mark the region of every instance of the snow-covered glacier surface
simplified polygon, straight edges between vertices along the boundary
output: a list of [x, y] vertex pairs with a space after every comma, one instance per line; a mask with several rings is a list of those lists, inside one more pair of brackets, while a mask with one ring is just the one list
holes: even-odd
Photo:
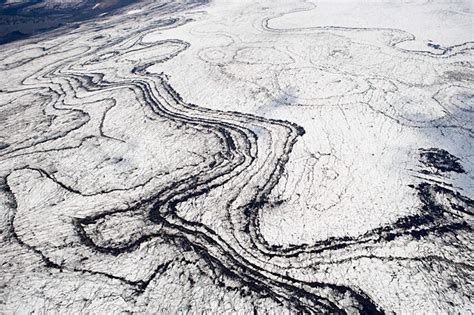
[[[45, 32], [0, 45], [0, 313], [183, 313], [240, 314], [339, 313], [356, 314], [401, 313], [448, 314], [473, 312], [474, 111], [473, 20], [472, 1], [314, 1], [160, 0], [135, 3]], [[68, 5], [57, 0], [33, 4], [49, 10]], [[104, 3], [72, 1], [75, 8], [94, 8]], [[110, 7], [121, 1], [105, 1]], [[28, 11], [30, 23], [35, 6]]]

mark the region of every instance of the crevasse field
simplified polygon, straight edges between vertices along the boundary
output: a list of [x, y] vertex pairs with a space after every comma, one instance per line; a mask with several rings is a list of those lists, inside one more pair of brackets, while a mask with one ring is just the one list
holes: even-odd
[[474, 205], [474, 18], [472, 1], [330, 1], [249, 0], [69, 1], [53, 0], [22, 5], [10, 0], [0, 4], [4, 43], [0, 47], [0, 314], [92, 313], [229, 314], [413, 314], [468, 314], [474, 311], [473, 219]]

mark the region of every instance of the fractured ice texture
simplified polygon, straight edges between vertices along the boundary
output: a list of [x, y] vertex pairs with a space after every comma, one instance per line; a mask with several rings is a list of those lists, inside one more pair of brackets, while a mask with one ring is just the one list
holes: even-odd
[[0, 312], [5, 314], [38, 312], [77, 313], [302, 313], [473, 313], [473, 209], [474, 129], [472, 13], [468, 2], [340, 2], [336, 5], [304, 1], [204, 1], [183, 0], [139, 2], [85, 22], [0, 45]]

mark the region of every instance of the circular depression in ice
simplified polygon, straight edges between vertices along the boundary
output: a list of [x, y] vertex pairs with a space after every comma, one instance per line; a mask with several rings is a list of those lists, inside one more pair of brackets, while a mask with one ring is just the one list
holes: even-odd
[[388, 98], [388, 103], [396, 113], [398, 117], [408, 121], [423, 123], [438, 120], [446, 116], [446, 112], [439, 102], [433, 98], [431, 92], [425, 92], [416, 88], [410, 88], [397, 93]]
[[308, 67], [303, 68], [298, 68], [286, 69], [280, 72], [277, 76], [277, 83], [280, 93], [293, 100], [293, 102], [302, 105], [323, 105], [325, 99], [330, 103], [332, 99], [336, 98], [341, 100], [348, 97], [363, 93], [371, 87], [363, 80], [354, 76], [337, 73], [332, 72], [316, 68]]

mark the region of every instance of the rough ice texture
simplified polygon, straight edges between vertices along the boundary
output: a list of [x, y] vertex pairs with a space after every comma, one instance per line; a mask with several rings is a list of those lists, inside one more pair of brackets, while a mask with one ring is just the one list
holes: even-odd
[[[129, 312], [152, 313], [396, 313], [473, 313], [472, 217], [474, 204], [473, 159], [473, 55], [471, 7], [465, 2], [380, 2], [373, 6], [363, 2], [342, 2], [336, 6], [299, 1], [144, 1], [115, 15], [0, 46], [0, 247], [0, 313], [102, 313]], [[439, 23], [444, 32], [434, 31]]]

